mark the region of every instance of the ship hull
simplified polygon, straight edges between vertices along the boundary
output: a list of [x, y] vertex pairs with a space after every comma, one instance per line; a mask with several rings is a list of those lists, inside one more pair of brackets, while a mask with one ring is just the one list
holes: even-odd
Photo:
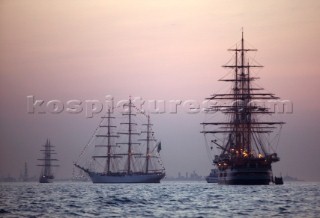
[[160, 183], [160, 180], [164, 178], [165, 174], [164, 173], [150, 174], [132, 174], [112, 175], [106, 175], [98, 173], [92, 172], [87, 173], [90, 177], [93, 183]]
[[269, 185], [271, 181], [272, 176], [272, 172], [270, 169], [262, 168], [256, 168], [254, 169], [250, 168], [230, 169], [220, 170], [218, 178], [218, 183], [220, 184], [235, 185]]
[[39, 179], [39, 183], [52, 183], [53, 179], [51, 178], [49, 178], [45, 176], [41, 176]]

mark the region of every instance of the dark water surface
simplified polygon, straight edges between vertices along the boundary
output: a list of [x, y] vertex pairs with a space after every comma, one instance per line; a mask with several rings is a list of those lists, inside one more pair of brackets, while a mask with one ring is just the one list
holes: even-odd
[[208, 184], [204, 182], [163, 182], [159, 184], [104, 184], [80, 183], [61, 183], [57, 182], [50, 184], [26, 183], [0, 183], [0, 217], [126, 217], [231, 217], [269, 217], [274, 216], [297, 217], [320, 217], [320, 183], [297, 182], [287, 183], [282, 186], [271, 185], [267, 186], [230, 186], [214, 184]]

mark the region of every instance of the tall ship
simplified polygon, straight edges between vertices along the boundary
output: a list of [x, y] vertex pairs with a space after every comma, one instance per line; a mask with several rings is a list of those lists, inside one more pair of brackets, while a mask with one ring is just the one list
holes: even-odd
[[123, 108], [109, 108], [106, 116], [103, 116], [100, 123], [88, 143], [85, 147], [76, 163], [74, 165], [89, 176], [93, 183], [159, 183], [165, 176], [165, 169], [160, 158], [161, 142], [155, 139], [150, 117], [136, 107], [130, 98]]
[[280, 131], [284, 122], [274, 121], [274, 111], [264, 103], [280, 99], [273, 94], [266, 91], [255, 83], [258, 78], [255, 69], [263, 67], [259, 63], [252, 58], [248, 53], [258, 50], [245, 47], [244, 37], [242, 32], [241, 40], [232, 48], [228, 50], [234, 53], [233, 58], [223, 67], [229, 69], [228, 75], [219, 80], [229, 83], [228, 91], [210, 96], [207, 100], [212, 103], [206, 110], [206, 120], [202, 123], [203, 129], [207, 144], [212, 151], [213, 147], [216, 154], [212, 156], [212, 161], [218, 171], [218, 184], [249, 185], [267, 185], [274, 181], [272, 171], [272, 164], [280, 160], [277, 154], [274, 150], [279, 141]]
[[58, 161], [58, 159], [51, 157], [55, 154], [56, 154], [53, 148], [54, 147], [50, 142], [48, 138], [45, 145], [43, 145], [44, 149], [40, 151], [44, 152], [43, 153], [43, 158], [39, 159], [42, 163], [38, 165], [42, 167], [41, 173], [39, 178], [39, 182], [42, 183], [50, 183], [52, 182], [54, 178], [53, 171], [52, 167], [57, 167], [59, 166], [53, 163], [56, 161]]

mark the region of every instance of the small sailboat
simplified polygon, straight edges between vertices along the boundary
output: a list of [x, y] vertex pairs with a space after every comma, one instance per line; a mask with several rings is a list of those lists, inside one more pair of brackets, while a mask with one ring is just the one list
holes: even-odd
[[209, 183], [218, 183], [218, 169], [214, 168], [212, 170], [211, 168], [210, 174], [205, 178], [208, 184]]
[[46, 143], [47, 144], [43, 145], [44, 149], [40, 151], [42, 151], [44, 155], [44, 157], [38, 160], [42, 161], [42, 164], [36, 166], [40, 166], [42, 167], [41, 174], [39, 178], [39, 183], [50, 183], [53, 181], [54, 177], [52, 169], [52, 167], [59, 167], [51, 162], [58, 161], [58, 159], [52, 158], [52, 155], [56, 154], [53, 149], [54, 146], [51, 145], [49, 140], [47, 139]]
[[120, 112], [118, 117], [108, 109], [107, 116], [102, 117], [101, 121], [93, 136], [81, 154], [78, 161], [74, 165], [89, 176], [93, 183], [159, 183], [165, 176], [165, 171], [160, 158], [161, 142], [155, 139], [150, 118], [150, 116], [137, 109], [130, 98], [124, 111]]
[[281, 176], [279, 177], [274, 177], [274, 183], [277, 185], [283, 185], [284, 184], [283, 179]]

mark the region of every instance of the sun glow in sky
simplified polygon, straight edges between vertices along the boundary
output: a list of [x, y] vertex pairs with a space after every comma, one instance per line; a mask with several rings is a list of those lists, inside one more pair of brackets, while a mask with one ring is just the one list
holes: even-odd
[[[245, 40], [259, 50], [255, 57], [265, 67], [257, 73], [261, 78], [259, 84], [282, 98], [292, 100], [295, 113], [281, 117], [288, 123], [284, 127], [278, 151], [281, 161], [276, 164], [276, 171], [310, 180], [320, 180], [320, 173], [316, 173], [320, 166], [318, 137], [320, 128], [320, 104], [318, 100], [320, 91], [320, 14], [320, 1], [233, 1], [197, 0], [165, 0], [73, 1], [1, 0], [0, 5], [0, 95], [1, 99], [0, 118], [0, 176], [17, 176], [27, 160], [31, 172], [37, 176], [36, 160], [40, 155], [40, 147], [48, 137], [57, 148], [61, 166], [58, 173], [60, 177], [71, 177], [72, 164], [90, 137], [98, 122], [99, 116], [89, 119], [83, 114], [72, 115], [65, 113], [56, 115], [48, 114], [27, 114], [27, 96], [34, 95], [36, 99], [66, 101], [72, 99], [99, 99], [103, 101], [106, 95], [113, 95], [117, 100], [126, 99], [130, 95], [150, 99], [180, 100], [195, 99], [199, 102], [224, 86], [218, 79], [228, 72], [220, 67], [227, 62], [232, 55], [226, 51], [241, 39], [241, 27], [244, 27]], [[187, 114], [182, 112], [177, 115], [169, 114], [158, 114], [153, 117], [157, 136], [162, 140], [163, 148], [162, 155], [168, 175], [196, 171], [203, 175], [209, 174], [210, 162], [207, 156], [200, 124], [203, 120], [203, 114]]]

